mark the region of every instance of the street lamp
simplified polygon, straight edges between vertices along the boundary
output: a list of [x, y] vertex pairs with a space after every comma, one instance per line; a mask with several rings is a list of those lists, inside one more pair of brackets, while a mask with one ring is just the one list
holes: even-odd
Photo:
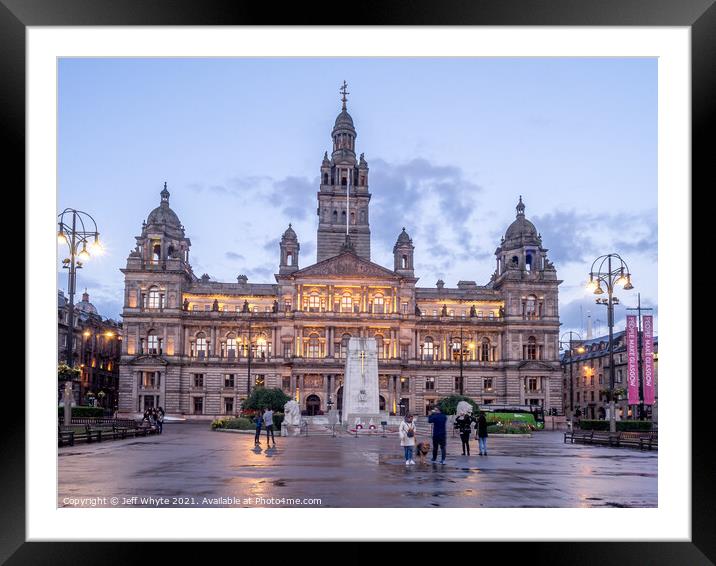
[[460, 325], [460, 332], [459, 343], [453, 341], [452, 348], [454, 353], [459, 351], [459, 394], [462, 396], [464, 393], [463, 365], [464, 348], [463, 345], [463, 329]]
[[88, 243], [98, 253], [101, 249], [99, 234], [96, 223], [92, 216], [82, 211], [66, 208], [58, 217], [58, 245], [66, 244], [69, 249], [69, 257], [62, 260], [63, 268], [68, 269], [68, 296], [69, 294], [67, 348], [66, 353], [68, 366], [73, 367], [74, 301], [76, 285], [76, 270], [83, 267], [83, 263], [90, 259], [90, 254], [87, 248]]
[[618, 254], [612, 253], [595, 258], [590, 270], [590, 278], [587, 288], [597, 295], [605, 294], [601, 284], [605, 285], [608, 298], [597, 298], [595, 303], [607, 306], [607, 320], [609, 331], [609, 365], [610, 371], [609, 388], [610, 432], [616, 432], [614, 393], [614, 379], [615, 375], [614, 368], [613, 333], [614, 319], [614, 304], [619, 304], [619, 299], [613, 296], [615, 285], [622, 285], [625, 290], [633, 289], [630, 272], [626, 263]]
[[[569, 394], [570, 392], [569, 404], [570, 416], [572, 416], [574, 408], [573, 375], [573, 353], [574, 349], [573, 345], [574, 341], [574, 336], [577, 336], [578, 340], [582, 341], [581, 334], [571, 331], [564, 333], [559, 339], [559, 343], [560, 347], [566, 346], [566, 349], [569, 353], [570, 383]], [[585, 351], [583, 346], [581, 346], [576, 349], [580, 354]], [[564, 340], [565, 335], [569, 335], [569, 340]]]

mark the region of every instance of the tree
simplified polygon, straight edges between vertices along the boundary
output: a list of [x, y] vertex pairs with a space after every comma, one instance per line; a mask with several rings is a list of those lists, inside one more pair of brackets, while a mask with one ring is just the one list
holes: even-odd
[[473, 408], [473, 413], [476, 415], [479, 411], [479, 406], [474, 400], [468, 397], [459, 395], [450, 395], [452, 396], [445, 397], [438, 400], [437, 405], [444, 414], [452, 415], [456, 414], [457, 406], [460, 401], [467, 401]]
[[58, 365], [58, 381], [71, 381], [79, 378], [80, 374], [80, 368], [72, 368], [63, 363]]
[[259, 410], [269, 408], [274, 411], [282, 411], [284, 406], [291, 398], [287, 395], [279, 388], [272, 389], [260, 387], [254, 389], [251, 394], [242, 404], [242, 410]]

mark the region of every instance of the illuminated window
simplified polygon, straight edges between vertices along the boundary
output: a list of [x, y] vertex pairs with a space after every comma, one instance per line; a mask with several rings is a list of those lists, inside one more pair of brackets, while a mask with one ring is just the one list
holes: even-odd
[[353, 304], [352, 298], [350, 294], [347, 293], [342, 296], [341, 301], [341, 312], [352, 312], [352, 308]]
[[375, 294], [373, 301], [373, 312], [380, 314], [384, 313], [384, 297], [380, 294]]
[[426, 337], [424, 341], [423, 348], [423, 360], [433, 360], [434, 352], [434, 343], [432, 337]]
[[153, 330], [149, 332], [147, 339], [147, 353], [150, 355], [158, 355], [162, 353], [161, 348], [161, 341], [158, 337]]
[[314, 333], [309, 336], [307, 353], [307, 357], [312, 358], [318, 358], [320, 355], [320, 345], [319, 338], [318, 334]]
[[233, 334], [229, 334], [227, 338], [225, 347], [226, 351], [226, 355], [229, 359], [233, 359], [237, 357], [237, 340]]
[[309, 295], [308, 303], [308, 307], [310, 312], [320, 312], [320, 295], [316, 292], [314, 292]]
[[254, 386], [257, 387], [264, 387], [265, 383], [265, 376], [263, 375], [255, 375], [254, 380]]
[[208, 349], [207, 346], [207, 342], [206, 337], [204, 333], [200, 333], [196, 335], [195, 350], [195, 356], [201, 359], [206, 357]]
[[428, 376], [430, 377], [426, 377], [425, 388], [425, 390], [434, 390], [435, 388], [435, 377], [433, 376]]
[[490, 361], [491, 355], [491, 346], [489, 338], [483, 338], [481, 342], [481, 347], [480, 360], [484, 362]]
[[161, 297], [159, 289], [154, 286], [149, 289], [147, 300], [147, 308], [161, 308]]
[[265, 337], [260, 336], [256, 341], [255, 352], [257, 358], [262, 359], [266, 359], [269, 353], [267, 341]]

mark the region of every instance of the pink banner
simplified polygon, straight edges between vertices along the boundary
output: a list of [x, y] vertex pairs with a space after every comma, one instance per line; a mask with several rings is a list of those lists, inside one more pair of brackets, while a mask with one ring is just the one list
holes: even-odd
[[638, 364], [638, 333], [636, 316], [632, 315], [627, 315], [626, 320], [626, 336], [627, 358], [627, 375], [628, 397], [628, 403], [632, 405], [639, 404], [639, 387]]
[[653, 318], [650, 314], [643, 317], [643, 358], [644, 381], [643, 387], [644, 397], [644, 403], [647, 405], [654, 405], [655, 395], [653, 348]]

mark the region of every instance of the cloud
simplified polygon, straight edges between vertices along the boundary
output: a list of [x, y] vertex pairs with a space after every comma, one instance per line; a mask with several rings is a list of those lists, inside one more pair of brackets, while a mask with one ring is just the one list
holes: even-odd
[[549, 256], [558, 266], [570, 263], [581, 263], [590, 262], [598, 256], [607, 253], [632, 254], [646, 255], [656, 261], [658, 246], [658, 236], [656, 211], [649, 211], [630, 213], [595, 213], [576, 211], [557, 211], [531, 219], [542, 236], [543, 245], [549, 249]]
[[230, 251], [225, 253], [225, 257], [230, 260], [233, 261], [244, 261], [245, 257], [242, 255], [235, 252]]

